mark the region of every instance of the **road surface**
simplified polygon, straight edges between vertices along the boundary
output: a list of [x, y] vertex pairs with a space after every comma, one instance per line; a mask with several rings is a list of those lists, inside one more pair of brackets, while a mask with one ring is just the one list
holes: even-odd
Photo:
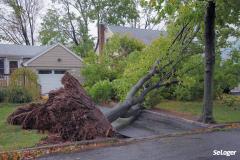
[[[240, 129], [233, 129], [228, 131], [221, 131], [209, 133], [196, 134], [192, 135], [188, 135], [177, 137], [161, 138], [157, 138], [153, 140], [147, 140], [126, 145], [120, 146], [102, 148], [81, 152], [77, 153], [63, 154], [49, 155], [45, 157], [39, 158], [39, 160], [240, 160]], [[235, 153], [235, 155], [227, 156], [225, 157], [226, 153]], [[214, 149], [216, 153], [221, 154], [221, 149], [223, 155], [213, 155]], [[225, 151], [231, 151], [233, 152], [223, 152]]]

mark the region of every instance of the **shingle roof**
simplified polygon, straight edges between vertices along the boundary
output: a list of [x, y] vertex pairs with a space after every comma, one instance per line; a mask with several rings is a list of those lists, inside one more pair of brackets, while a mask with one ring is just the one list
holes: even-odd
[[43, 52], [52, 46], [28, 46], [24, 45], [8, 44], [0, 44], [0, 57], [5, 56], [10, 56], [21, 57], [30, 58], [34, 57], [39, 54]]
[[166, 35], [166, 32], [164, 31], [154, 30], [146, 29], [142, 29], [126, 27], [118, 26], [108, 25], [109, 30], [114, 33], [122, 34], [126, 34], [132, 36], [132, 37], [140, 40], [146, 44], [150, 44], [153, 40], [157, 39], [160, 35]]

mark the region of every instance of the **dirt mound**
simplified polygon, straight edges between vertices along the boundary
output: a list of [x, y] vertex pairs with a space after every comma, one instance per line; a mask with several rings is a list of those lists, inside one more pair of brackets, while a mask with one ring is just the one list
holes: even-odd
[[112, 136], [114, 132], [112, 127], [109, 121], [105, 117], [100, 110], [96, 107], [94, 103], [77, 80], [67, 72], [62, 79], [62, 83], [64, 87], [49, 93], [49, 98], [47, 102], [43, 104], [39, 103], [33, 103], [20, 107], [13, 113], [7, 119], [8, 123], [15, 125], [21, 125], [23, 129], [36, 129], [40, 131], [48, 131], [51, 133], [56, 133], [60, 135], [63, 140], [70, 140], [75, 141], [93, 139], [97, 137], [108, 137]]

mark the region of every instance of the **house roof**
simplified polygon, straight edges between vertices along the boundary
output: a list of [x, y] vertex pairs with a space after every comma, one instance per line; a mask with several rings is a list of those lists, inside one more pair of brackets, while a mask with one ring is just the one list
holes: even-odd
[[166, 35], [166, 32], [164, 31], [155, 30], [145, 29], [134, 28], [118, 26], [109, 25], [107, 26], [110, 31], [114, 33], [122, 34], [126, 34], [132, 36], [132, 37], [140, 40], [146, 44], [150, 44], [153, 40], [157, 39], [160, 35]]
[[49, 47], [45, 49], [40, 52], [35, 56], [34, 57], [23, 64], [24, 66], [28, 66], [29, 64], [30, 63], [35, 60], [37, 59], [48, 52], [49, 51], [56, 47], [56, 46], [60, 46], [75, 57], [82, 62], [83, 60], [82, 58], [78, 56], [69, 49], [63, 45], [59, 43], [56, 44], [51, 46], [47, 46]]
[[8, 44], [0, 44], [0, 57], [6, 56], [23, 57], [28, 58], [32, 58], [41, 53], [47, 50], [53, 46], [28, 46], [24, 45]]

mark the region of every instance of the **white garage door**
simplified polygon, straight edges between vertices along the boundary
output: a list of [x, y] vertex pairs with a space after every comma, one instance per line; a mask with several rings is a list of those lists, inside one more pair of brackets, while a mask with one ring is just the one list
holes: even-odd
[[39, 82], [39, 83], [41, 86], [41, 92], [42, 94], [46, 94], [50, 92], [52, 90], [58, 89], [58, 88], [62, 87], [61, 80], [65, 72], [65, 70], [38, 70]]

